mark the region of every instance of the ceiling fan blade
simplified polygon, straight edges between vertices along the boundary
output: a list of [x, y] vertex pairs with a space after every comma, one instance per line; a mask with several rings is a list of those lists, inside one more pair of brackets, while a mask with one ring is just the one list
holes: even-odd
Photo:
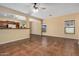
[[46, 6], [40, 4], [39, 7], [39, 9], [45, 10], [46, 8]]

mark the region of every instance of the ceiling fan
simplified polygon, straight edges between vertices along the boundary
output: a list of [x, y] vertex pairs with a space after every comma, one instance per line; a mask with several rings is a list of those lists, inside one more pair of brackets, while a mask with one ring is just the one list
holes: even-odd
[[33, 8], [38, 9], [38, 7], [37, 3], [34, 3]]
[[41, 10], [45, 10], [46, 8], [46, 6], [40, 3], [30, 3], [32, 4], [28, 4], [31, 8], [29, 12], [28, 11], [28, 15], [32, 15], [36, 13]]
[[45, 10], [46, 8], [45, 7], [40, 5], [40, 3], [33, 3], [33, 10], [34, 12], [38, 12], [39, 9]]

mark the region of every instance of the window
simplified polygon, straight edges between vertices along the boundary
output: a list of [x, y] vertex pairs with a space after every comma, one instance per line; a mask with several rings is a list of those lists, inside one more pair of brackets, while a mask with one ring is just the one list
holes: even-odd
[[65, 27], [64, 30], [65, 28], [65, 33], [68, 34], [75, 34], [75, 20], [67, 20], [69, 21], [65, 21]]

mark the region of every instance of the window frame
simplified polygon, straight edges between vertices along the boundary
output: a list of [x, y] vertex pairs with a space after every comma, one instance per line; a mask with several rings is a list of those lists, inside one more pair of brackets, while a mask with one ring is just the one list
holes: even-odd
[[[75, 34], [75, 24], [75, 20], [66, 20], [68, 21], [64, 21], [64, 33], [67, 34]], [[74, 27], [66, 27], [66, 22], [70, 22], [73, 21], [74, 23], [73, 22]], [[74, 30], [74, 32], [72, 33], [68, 33], [66, 30], [66, 28], [73, 28]]]

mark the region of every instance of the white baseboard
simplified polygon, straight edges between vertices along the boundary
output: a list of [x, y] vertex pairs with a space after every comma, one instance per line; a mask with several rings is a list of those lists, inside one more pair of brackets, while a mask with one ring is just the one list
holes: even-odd
[[50, 35], [43, 35], [46, 36], [56, 37], [63, 38], [72, 39], [79, 40], [79, 38], [74, 38], [62, 36], [60, 36], [52, 35], [54, 36]]

